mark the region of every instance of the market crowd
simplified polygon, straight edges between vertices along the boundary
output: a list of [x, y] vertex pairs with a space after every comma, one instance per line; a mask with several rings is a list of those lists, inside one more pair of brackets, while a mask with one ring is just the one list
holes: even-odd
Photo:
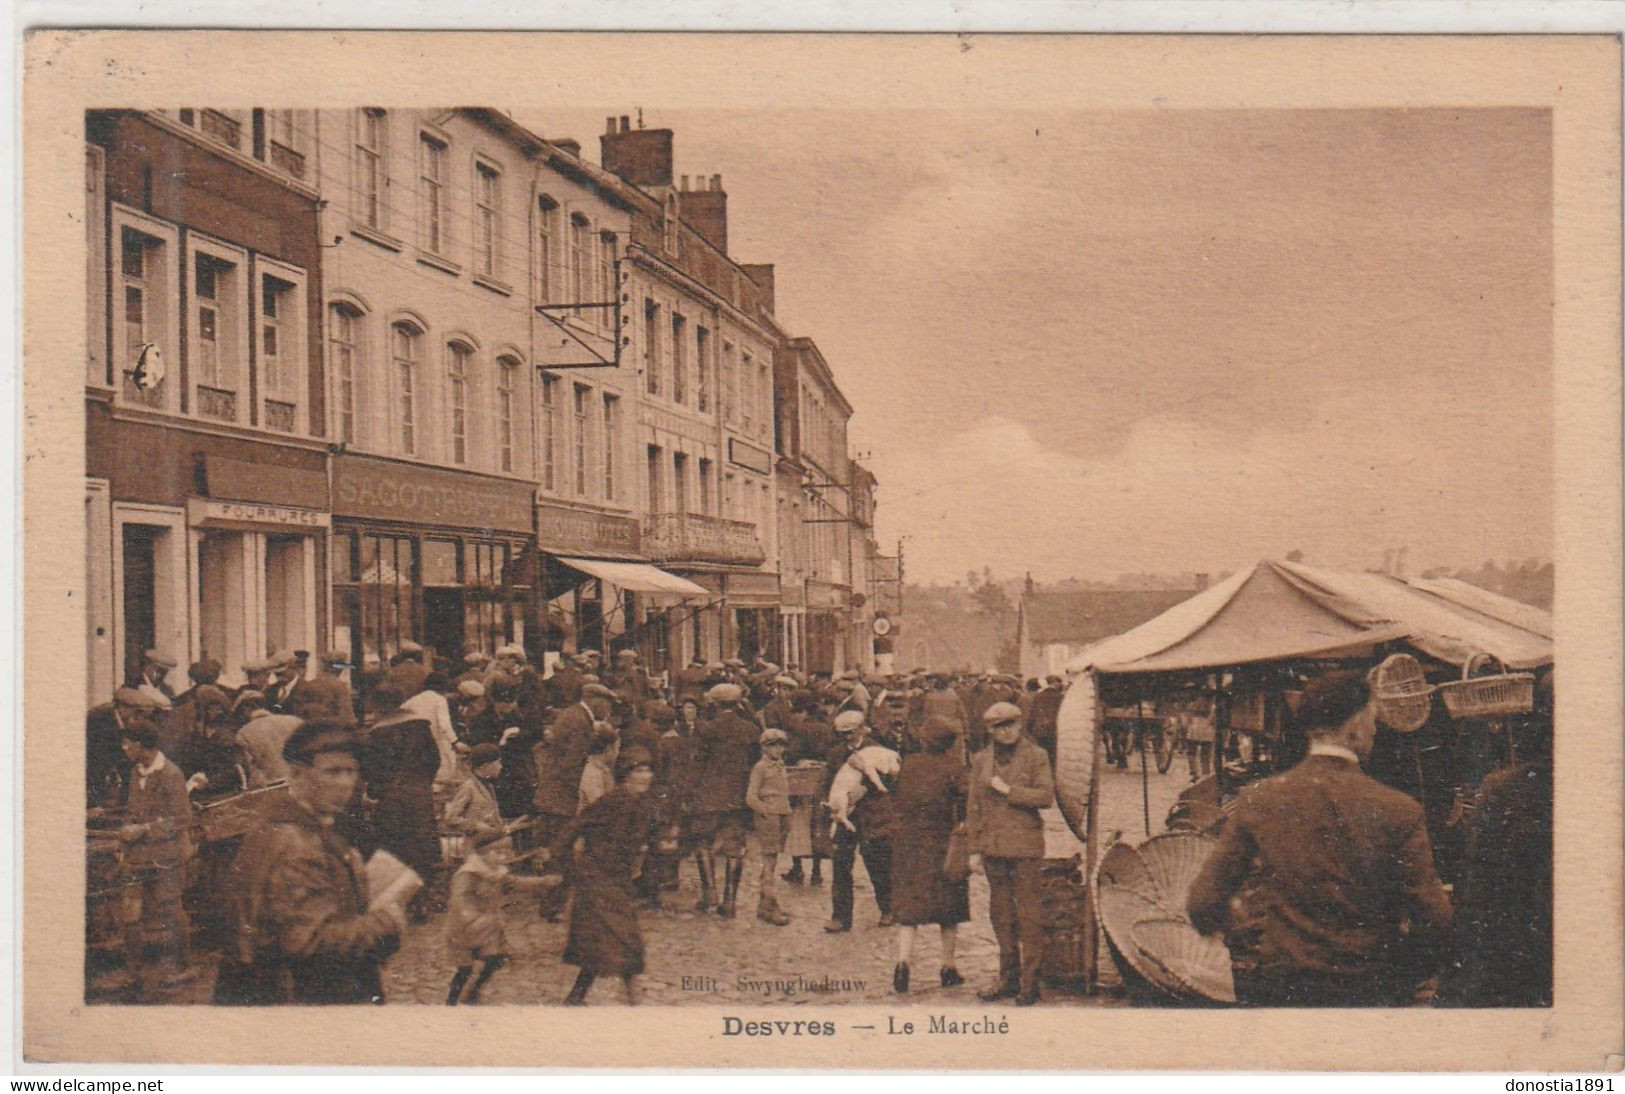
[[[897, 928], [893, 989], [907, 992], [917, 928], [940, 929], [943, 986], [963, 984], [954, 960], [957, 925], [970, 920], [969, 872], [987, 874], [990, 920], [1000, 943], [1000, 974], [982, 998], [1037, 1002], [1042, 941], [1038, 872], [1045, 849], [1039, 812], [1055, 802], [1051, 770], [1062, 683], [996, 675], [806, 676], [763, 661], [694, 662], [663, 677], [651, 677], [633, 650], [565, 656], [545, 676], [518, 645], [448, 663], [408, 641], [385, 666], [354, 670], [345, 651], [324, 652], [312, 674], [309, 653], [288, 650], [243, 666], [246, 684], [227, 688], [213, 660], [189, 666], [190, 689], [176, 695], [163, 682], [174, 661], [151, 650], [138, 676], [87, 717], [87, 792], [91, 830], [119, 842], [120, 875], [112, 915], [126, 961], [110, 986], [145, 997], [191, 977], [189, 903], [219, 921], [223, 951], [213, 997], [218, 1004], [383, 1002], [381, 971], [407, 927], [444, 911], [449, 1004], [477, 1002], [489, 979], [512, 961], [501, 912], [515, 890], [534, 895], [539, 916], [570, 923], [561, 960], [580, 970], [564, 1003], [583, 1004], [599, 977], [617, 981], [625, 1001], [636, 1002], [645, 958], [637, 912], [676, 900], [681, 874], [693, 871], [696, 912], [734, 919], [747, 889], [763, 930], [787, 924], [780, 886], [828, 884], [831, 934], [855, 929], [855, 863], [862, 858], [877, 903], [874, 926]], [[251, 797], [260, 799], [248, 831], [209, 851], [192, 845], [198, 810]]]

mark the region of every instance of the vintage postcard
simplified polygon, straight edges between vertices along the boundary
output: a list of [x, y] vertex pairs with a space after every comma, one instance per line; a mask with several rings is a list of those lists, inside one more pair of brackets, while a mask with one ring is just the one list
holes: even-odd
[[1620, 46], [1617, 37], [597, 34], [37, 31], [25, 48], [25, 1054], [33, 1062], [560, 1067], [1618, 1070], [1625, 1050], [1621, 909]]

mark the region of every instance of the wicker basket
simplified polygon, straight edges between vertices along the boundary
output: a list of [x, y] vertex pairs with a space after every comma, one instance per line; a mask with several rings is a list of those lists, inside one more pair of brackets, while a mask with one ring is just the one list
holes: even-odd
[[1477, 677], [1440, 685], [1437, 690], [1450, 716], [1457, 720], [1498, 717], [1526, 713], [1532, 710], [1534, 675], [1526, 673], [1509, 673], [1500, 675]]
[[791, 798], [820, 798], [822, 786], [826, 771], [826, 766], [823, 762], [811, 761], [788, 768], [786, 772], [789, 791]]
[[1426, 722], [1431, 710], [1433, 688], [1427, 684], [1420, 662], [1409, 654], [1399, 653], [1388, 657], [1373, 670], [1371, 677], [1372, 691], [1379, 720], [1399, 733], [1415, 732]]

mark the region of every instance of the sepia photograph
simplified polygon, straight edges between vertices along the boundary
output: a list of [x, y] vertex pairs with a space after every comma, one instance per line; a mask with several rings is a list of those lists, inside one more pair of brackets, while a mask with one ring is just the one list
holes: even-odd
[[[297, 81], [171, 79], [158, 62], [220, 64], [256, 33], [155, 35], [62, 36], [57, 57], [127, 65], [126, 80], [79, 82], [47, 120], [68, 210], [45, 298], [30, 295], [29, 370], [40, 364], [34, 315], [67, 308], [83, 354], [56, 343], [25, 404], [54, 416], [53, 515], [75, 538], [28, 545], [72, 582], [69, 610], [29, 616], [70, 659], [52, 671], [51, 830], [52, 988], [79, 1020], [231, 1021], [233, 1013], [482, 1024], [532, 1008], [609, 1008], [628, 1030], [671, 1007], [720, 1044], [770, 1035], [1000, 1037], [1030, 1014], [1056, 1032], [1165, 1011], [1200, 1023], [1240, 1009], [1398, 1011], [1442, 1022], [1564, 1023], [1558, 847], [1589, 855], [1609, 897], [1591, 959], [1618, 985], [1618, 832], [1567, 845], [1558, 807], [1619, 827], [1618, 696], [1596, 666], [1619, 615], [1564, 617], [1562, 591], [1618, 564], [1618, 422], [1578, 461], [1564, 383], [1618, 404], [1617, 345], [1564, 365], [1561, 110], [1528, 89], [1581, 59], [1601, 74], [1617, 168], [1618, 39], [1530, 57], [1525, 94], [1435, 86], [1425, 95], [1191, 95], [1162, 59], [1123, 97], [975, 90], [1006, 64], [1064, 85], [1081, 55], [1131, 60], [1130, 43], [958, 36], [808, 40], [798, 96], [766, 91], [781, 38], [702, 37], [699, 54], [764, 62], [725, 94], [697, 95], [658, 66], [603, 85], [512, 77], [569, 51], [574, 72], [616, 66], [617, 36], [358, 36], [379, 65], [421, 56], [421, 79]], [[265, 43], [304, 71], [345, 52], [325, 34]], [[422, 50], [476, 57], [488, 41], [494, 72], [462, 85]], [[865, 88], [818, 98], [818, 60], [845, 57]], [[1248, 62], [1246, 45], [1198, 55], [1209, 91]], [[1618, 171], [1592, 216], [1605, 253], [1618, 245]], [[684, 64], [678, 39], [630, 35], [633, 54]], [[1588, 314], [1617, 336], [1617, 276]], [[1303, 54], [1347, 59], [1362, 42], [1299, 41]], [[1262, 68], [1285, 87], [1304, 78], [1278, 49]], [[35, 38], [30, 77], [50, 86], [46, 45]], [[1557, 753], [1580, 732], [1606, 748]]]

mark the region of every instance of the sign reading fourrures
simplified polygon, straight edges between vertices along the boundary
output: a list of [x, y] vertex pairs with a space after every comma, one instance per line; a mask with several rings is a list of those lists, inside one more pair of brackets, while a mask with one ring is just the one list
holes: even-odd
[[[1079, 112], [855, 113], [844, 121], [750, 110], [399, 108], [98, 108], [85, 113], [88, 546], [85, 999], [88, 1003], [726, 1006], [719, 1036], [1004, 1037], [1031, 1006], [1550, 1007], [1553, 997], [1552, 118], [1544, 109]], [[873, 1027], [774, 1007], [917, 1006]], [[775, 129], [782, 162], [721, 137]]]

